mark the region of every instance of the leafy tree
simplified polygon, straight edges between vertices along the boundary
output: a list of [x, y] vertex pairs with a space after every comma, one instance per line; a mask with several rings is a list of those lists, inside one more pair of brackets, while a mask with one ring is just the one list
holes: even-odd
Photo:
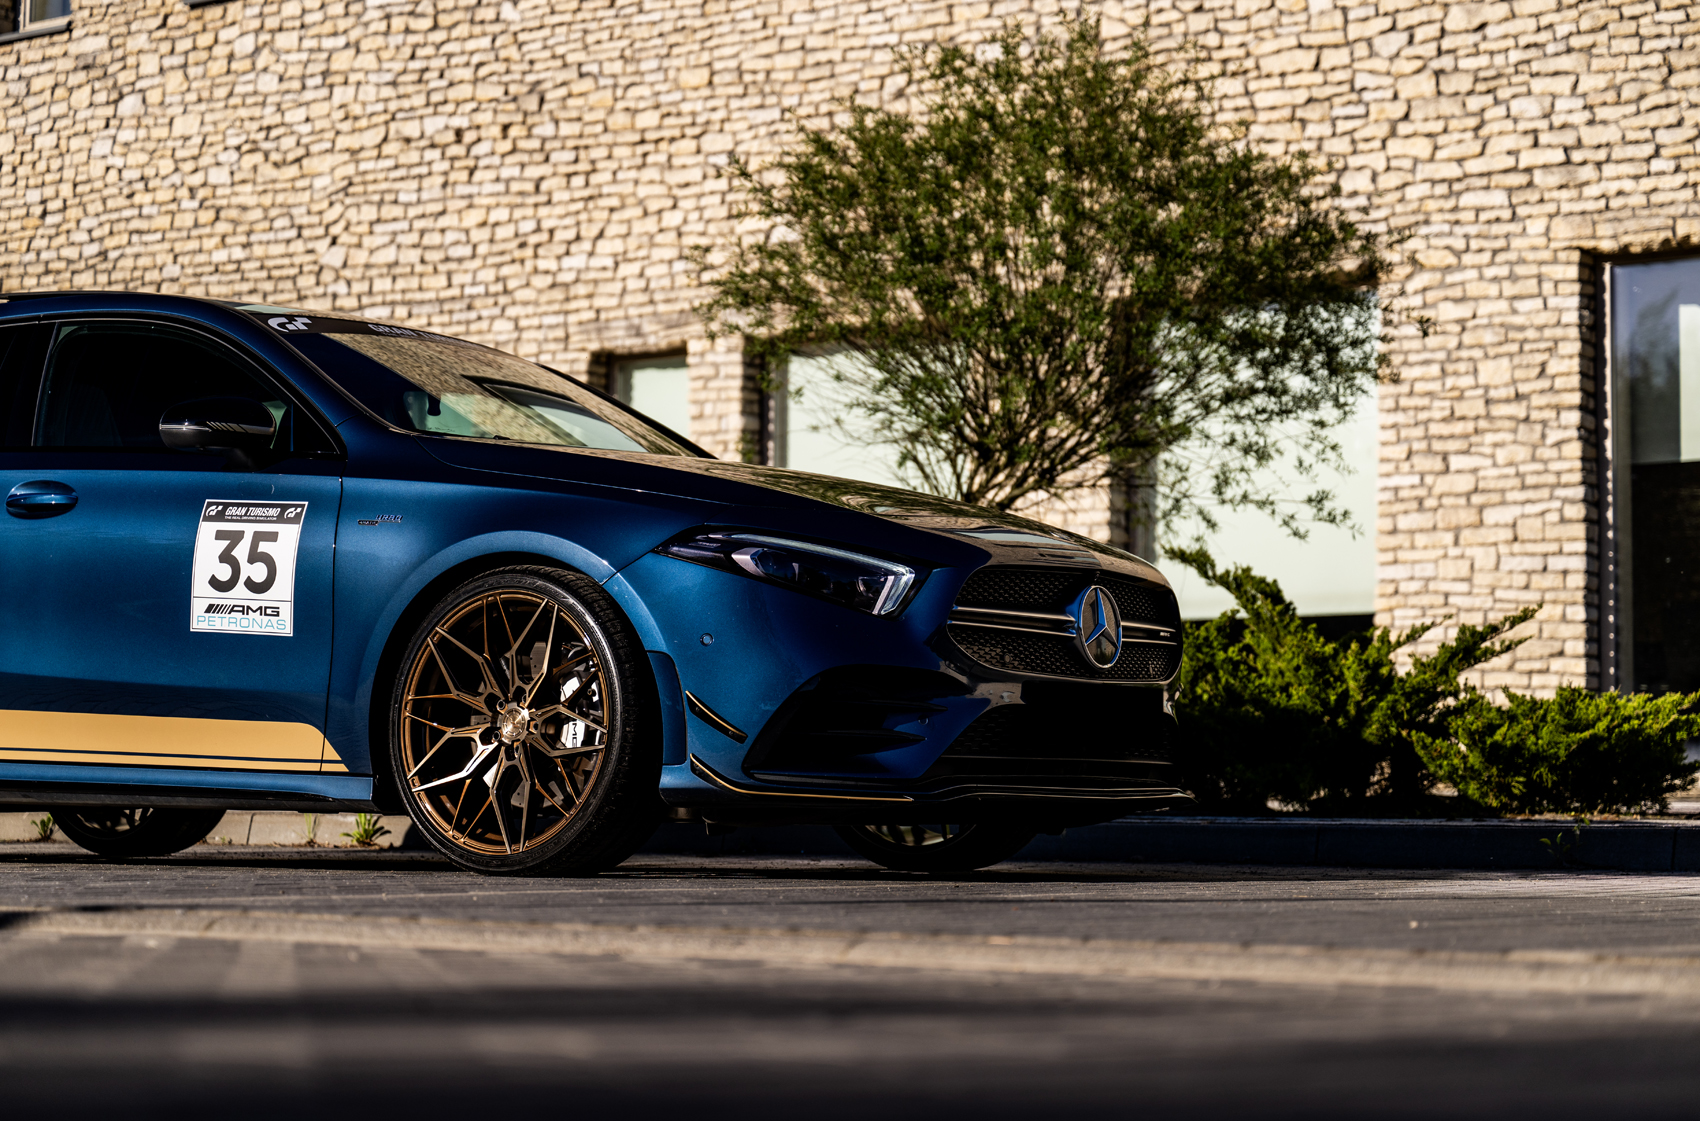
[[[838, 365], [839, 391], [861, 437], [896, 447], [901, 468], [921, 489], [1006, 511], [1037, 494], [1161, 472], [1162, 518], [1209, 517], [1208, 506], [1261, 507], [1301, 532], [1298, 517], [1254, 485], [1254, 472], [1291, 448], [1302, 471], [1340, 455], [1327, 432], [1353, 408], [1377, 375], [1378, 285], [1386, 274], [1385, 240], [1347, 219], [1311, 158], [1266, 155], [1217, 122], [1206, 80], [1164, 69], [1137, 38], [1120, 54], [1106, 51], [1098, 22], [1086, 18], [1028, 41], [1013, 23], [979, 49], [936, 45], [900, 55], [917, 115], [845, 102], [836, 125], [800, 126], [796, 144], [764, 168], [733, 159], [728, 169], [746, 201], [740, 216], [768, 232], [731, 245], [721, 257], [696, 247], [710, 295], [699, 311], [714, 334], [742, 334], [751, 353], [773, 360], [812, 348], [843, 348], [861, 360]], [[1344, 520], [1325, 490], [1305, 500], [1313, 517]]]

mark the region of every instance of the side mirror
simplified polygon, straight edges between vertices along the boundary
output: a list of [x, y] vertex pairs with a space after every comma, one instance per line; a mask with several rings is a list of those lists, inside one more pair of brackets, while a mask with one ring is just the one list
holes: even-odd
[[170, 407], [161, 416], [158, 427], [161, 440], [169, 447], [182, 450], [200, 449], [226, 451], [238, 466], [252, 466], [252, 455], [268, 453], [276, 436], [277, 424], [272, 412], [258, 401], [245, 398], [220, 397], [189, 400]]

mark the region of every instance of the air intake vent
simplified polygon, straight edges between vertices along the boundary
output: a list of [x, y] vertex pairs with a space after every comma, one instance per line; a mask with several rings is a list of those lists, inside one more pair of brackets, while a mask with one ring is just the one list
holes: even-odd
[[[1093, 791], [1125, 790], [1156, 782], [1173, 782], [1166, 774], [1171, 756], [1172, 723], [1161, 711], [1161, 698], [1154, 693], [1103, 689], [1095, 686], [1060, 683], [1036, 683], [1023, 690], [1027, 703], [999, 706], [987, 711], [965, 729], [923, 777], [920, 789], [935, 790], [964, 785], [1015, 790], [1053, 790], [1065, 787], [1080, 797]], [[1066, 732], [1058, 723], [1059, 713], [1068, 713]]]
[[936, 672], [876, 666], [850, 666], [827, 671], [796, 692], [768, 724], [745, 762], [747, 771], [806, 771], [845, 766], [857, 758], [904, 747], [923, 741], [922, 721], [946, 709], [937, 701], [966, 691], [960, 681]]

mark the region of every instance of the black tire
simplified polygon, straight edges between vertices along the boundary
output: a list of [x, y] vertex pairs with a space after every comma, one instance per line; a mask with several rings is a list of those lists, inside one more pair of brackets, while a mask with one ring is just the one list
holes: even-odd
[[659, 718], [649, 663], [627, 621], [599, 585], [578, 573], [517, 566], [480, 576], [449, 593], [428, 615], [408, 646], [391, 695], [390, 758], [406, 811], [428, 843], [461, 867], [486, 874], [589, 875], [618, 866], [651, 835], [661, 820]]
[[962, 873], [987, 867], [1013, 857], [1037, 836], [1037, 830], [1020, 824], [992, 824], [953, 825], [943, 824], [915, 825], [836, 826], [837, 834], [860, 855], [887, 868], [900, 871], [946, 874]]
[[91, 807], [55, 807], [52, 812], [54, 824], [66, 837], [81, 847], [98, 855], [115, 858], [153, 857], [174, 854], [192, 846], [206, 837], [225, 815], [223, 809], [175, 808], [131, 808], [95, 806]]

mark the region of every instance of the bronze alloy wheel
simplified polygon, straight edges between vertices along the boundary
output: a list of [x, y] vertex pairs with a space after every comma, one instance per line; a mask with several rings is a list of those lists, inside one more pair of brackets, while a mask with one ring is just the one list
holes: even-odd
[[194, 845], [206, 837], [225, 815], [222, 809], [126, 807], [67, 807], [54, 807], [52, 814], [54, 824], [67, 838], [86, 850], [104, 856], [122, 858], [170, 855]]
[[1017, 854], [1037, 833], [1032, 827], [1009, 823], [965, 824], [924, 824], [840, 826], [836, 830], [841, 838], [862, 856], [892, 870], [946, 874], [968, 872], [1001, 862]]
[[[649, 724], [644, 702], [654, 687], [634, 674], [634, 641], [602, 591], [584, 577], [538, 569], [516, 569], [476, 580], [452, 593], [433, 611], [415, 638], [398, 681], [391, 737], [395, 771], [410, 813], [436, 847], [464, 866], [487, 872], [597, 871], [617, 863], [639, 845], [658, 819], [653, 767], [659, 763], [659, 747], [635, 742]], [[639, 773], [650, 776], [646, 801]]]

